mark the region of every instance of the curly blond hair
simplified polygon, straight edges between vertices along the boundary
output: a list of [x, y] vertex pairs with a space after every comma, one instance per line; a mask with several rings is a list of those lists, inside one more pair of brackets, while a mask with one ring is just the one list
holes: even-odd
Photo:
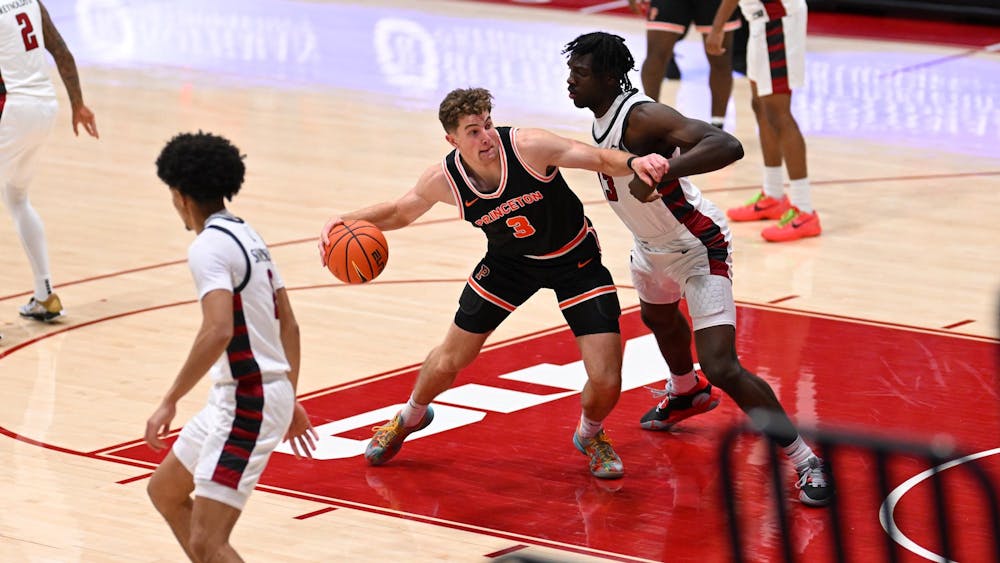
[[455, 89], [446, 96], [439, 106], [439, 119], [446, 132], [451, 133], [457, 129], [459, 121], [462, 117], [470, 115], [479, 115], [485, 112], [491, 112], [493, 95], [484, 88], [469, 88], [467, 89]]

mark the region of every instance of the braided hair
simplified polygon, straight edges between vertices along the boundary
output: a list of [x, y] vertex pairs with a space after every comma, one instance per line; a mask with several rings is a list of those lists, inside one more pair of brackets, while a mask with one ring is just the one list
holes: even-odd
[[607, 75], [617, 79], [622, 91], [632, 90], [632, 84], [628, 77], [628, 72], [634, 70], [635, 62], [633, 56], [625, 45], [625, 40], [620, 36], [604, 32], [593, 32], [581, 35], [567, 44], [561, 54], [572, 56], [581, 56], [592, 53], [592, 69], [595, 73]]

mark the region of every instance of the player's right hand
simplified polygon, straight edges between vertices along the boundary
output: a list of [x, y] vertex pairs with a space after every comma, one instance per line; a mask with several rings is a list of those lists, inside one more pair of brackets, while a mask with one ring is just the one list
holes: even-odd
[[723, 45], [724, 35], [724, 31], [713, 27], [712, 31], [706, 36], [705, 43], [705, 50], [707, 54], [715, 56], [718, 55], [722, 55], [726, 51]]
[[328, 220], [321, 231], [320, 237], [318, 243], [318, 249], [321, 260], [321, 266], [326, 267], [325, 247], [329, 244], [329, 232], [336, 226], [344, 222], [343, 218], [339, 216], [334, 216]]
[[159, 452], [165, 448], [167, 444], [162, 440], [170, 432], [170, 424], [176, 413], [176, 404], [164, 402], [160, 404], [148, 420], [146, 426], [144, 438], [149, 447], [155, 451]]
[[629, 0], [629, 7], [632, 12], [636, 14], [640, 14], [645, 16], [648, 10], [649, 0]]
[[318, 433], [316, 432], [309, 419], [306, 411], [299, 401], [296, 401], [291, 422], [283, 440], [290, 443], [294, 456], [298, 459], [305, 457], [312, 459], [312, 452], [316, 450], [316, 443], [319, 439]]

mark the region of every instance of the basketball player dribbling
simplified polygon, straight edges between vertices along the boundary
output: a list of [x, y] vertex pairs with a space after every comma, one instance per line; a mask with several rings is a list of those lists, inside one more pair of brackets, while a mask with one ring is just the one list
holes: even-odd
[[76, 135], [80, 126], [93, 137], [98, 137], [94, 114], [84, 103], [75, 61], [45, 8], [39, 0], [27, 0], [17, 3], [7, 3], [0, 12], [0, 187], [5, 205], [12, 218], [34, 275], [34, 292], [28, 303], [19, 308], [21, 317], [50, 322], [64, 313], [61, 301], [53, 291], [44, 225], [29, 201], [27, 190], [36, 170], [40, 147], [48, 137], [54, 125], [58, 105], [55, 90], [49, 76], [43, 48], [51, 53], [68, 94], [72, 110], [72, 127]]
[[[642, 321], [651, 329], [671, 373], [659, 403], [643, 415], [639, 425], [646, 430], [668, 430], [685, 419], [717, 407], [723, 390], [748, 414], [756, 410], [766, 411], [780, 429], [778, 440], [796, 469], [801, 502], [815, 507], [828, 504], [833, 493], [824, 464], [802, 440], [768, 383], [742, 366], [736, 353], [736, 313], [731, 280], [732, 239], [724, 215], [685, 177], [721, 169], [743, 157], [743, 149], [737, 138], [704, 122], [687, 118], [668, 106], [656, 102], [632, 88], [628, 75], [635, 62], [621, 37], [600, 31], [579, 36], [567, 45], [569, 95], [577, 107], [590, 109], [595, 117], [591, 131], [596, 145], [641, 154], [670, 154], [670, 168], [657, 188], [635, 181], [632, 175], [600, 174], [600, 182], [609, 204], [635, 237], [629, 268], [639, 297]], [[694, 330], [694, 340], [703, 377], [695, 373], [691, 348], [691, 328], [678, 308], [682, 296], [686, 299]], [[621, 192], [627, 185], [631, 194]]]
[[168, 142], [156, 161], [158, 177], [169, 187], [173, 203], [186, 228], [197, 233], [188, 253], [188, 262], [198, 291], [203, 320], [187, 359], [163, 399], [146, 424], [145, 441], [156, 451], [163, 450], [177, 404], [207, 372], [214, 382], [208, 404], [185, 425], [171, 449], [152, 475], [147, 489], [152, 502], [168, 524], [187, 555], [193, 561], [243, 561], [229, 543], [229, 536], [273, 450], [283, 440], [290, 440], [294, 454], [310, 456], [317, 436], [304, 409], [295, 399], [300, 353], [299, 331], [284, 284], [263, 240], [248, 223], [228, 212], [223, 199], [231, 199], [242, 187], [246, 167], [237, 148], [223, 137], [200, 133], [178, 135]]
[[581, 395], [582, 413], [572, 439], [576, 448], [589, 458], [590, 473], [599, 478], [612, 479], [623, 476], [623, 465], [602, 426], [621, 393], [622, 348], [619, 325], [620, 307], [611, 275], [603, 265], [597, 239], [581, 203], [562, 178], [559, 167], [581, 168], [614, 175], [636, 172], [644, 181], [659, 181], [666, 159], [656, 154], [638, 158], [623, 152], [596, 148], [541, 130], [494, 126], [491, 116], [492, 95], [482, 87], [450, 91], [439, 106], [439, 119], [454, 150], [424, 172], [413, 188], [394, 201], [385, 202], [329, 219], [319, 238], [321, 260], [329, 229], [345, 220], [364, 219], [384, 230], [399, 229], [412, 223], [439, 202], [457, 206], [461, 218], [482, 229], [488, 240], [488, 251], [469, 277], [459, 300], [459, 307], [442, 343], [431, 351], [421, 367], [412, 394], [400, 413], [385, 425], [378, 427], [364, 455], [371, 465], [385, 464], [399, 451], [406, 436], [429, 425], [434, 417], [430, 403], [453, 383], [459, 371], [473, 361], [494, 329], [513, 311], [541, 288], [554, 289], [562, 312], [577, 339], [588, 378]]

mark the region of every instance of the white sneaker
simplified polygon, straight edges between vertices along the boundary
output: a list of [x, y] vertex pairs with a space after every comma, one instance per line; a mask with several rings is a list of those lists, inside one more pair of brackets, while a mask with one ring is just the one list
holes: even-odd
[[39, 301], [32, 297], [27, 304], [23, 305], [19, 310], [19, 314], [23, 317], [45, 322], [51, 321], [63, 315], [64, 313], [61, 302], [57, 294], [51, 293], [48, 298], [43, 301]]

